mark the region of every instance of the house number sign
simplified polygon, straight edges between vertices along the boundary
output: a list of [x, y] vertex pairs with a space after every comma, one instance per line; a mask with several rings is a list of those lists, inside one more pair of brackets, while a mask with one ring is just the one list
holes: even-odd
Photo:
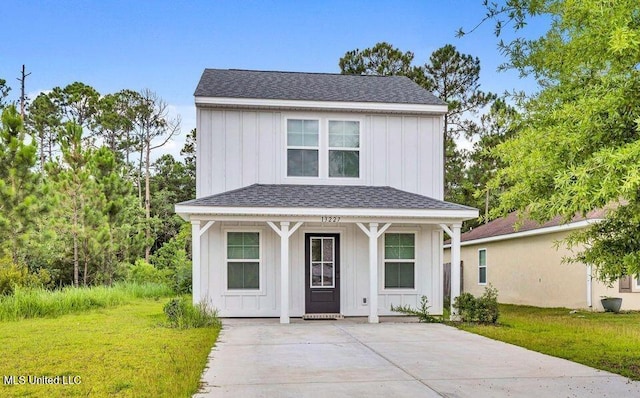
[[321, 222], [326, 223], [336, 223], [340, 222], [341, 217], [337, 216], [322, 216], [321, 218]]

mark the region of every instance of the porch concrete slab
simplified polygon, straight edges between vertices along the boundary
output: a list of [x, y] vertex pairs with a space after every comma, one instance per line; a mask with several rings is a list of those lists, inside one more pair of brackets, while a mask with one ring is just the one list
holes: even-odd
[[413, 396], [420, 397], [445, 396], [449, 397], [558, 396], [602, 397], [609, 396], [640, 396], [640, 382], [633, 382], [623, 377], [493, 340], [439, 324], [394, 323], [366, 324], [360, 318], [337, 321], [294, 321], [289, 325], [281, 325], [275, 320], [224, 320], [224, 326], [202, 378], [203, 389], [195, 397], [324, 397], [328, 396], [365, 397]]

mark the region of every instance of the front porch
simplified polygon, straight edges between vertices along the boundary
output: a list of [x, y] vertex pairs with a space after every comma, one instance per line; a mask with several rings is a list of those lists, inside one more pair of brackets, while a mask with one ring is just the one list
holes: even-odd
[[[206, 300], [220, 310], [220, 315], [228, 317], [279, 317], [281, 323], [289, 323], [291, 317], [301, 317], [321, 301], [336, 300], [337, 312], [346, 316], [367, 316], [370, 323], [378, 323], [380, 315], [391, 315], [390, 304], [415, 306], [422, 295], [428, 296], [434, 314], [442, 312], [442, 231], [452, 238], [452, 264], [459, 264], [460, 230], [462, 221], [477, 216], [477, 210], [386, 187], [328, 186], [278, 186], [254, 185], [242, 189], [178, 204], [175, 211], [192, 223], [193, 254], [193, 302]], [[452, 281], [459, 281], [459, 266], [452, 269]], [[460, 287], [454, 283], [451, 298], [458, 296]]]

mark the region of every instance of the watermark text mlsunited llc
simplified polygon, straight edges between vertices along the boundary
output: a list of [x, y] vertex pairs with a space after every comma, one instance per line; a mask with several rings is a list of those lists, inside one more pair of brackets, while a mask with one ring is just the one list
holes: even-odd
[[74, 385], [81, 384], [82, 382], [81, 376], [76, 375], [76, 376], [65, 375], [59, 376], [51, 376], [19, 375], [2, 375], [4, 385]]

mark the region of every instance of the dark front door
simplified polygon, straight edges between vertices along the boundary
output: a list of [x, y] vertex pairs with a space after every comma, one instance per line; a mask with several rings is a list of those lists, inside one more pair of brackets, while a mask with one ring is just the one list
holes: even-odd
[[305, 312], [309, 314], [314, 313], [340, 313], [340, 264], [339, 260], [340, 256], [340, 245], [339, 234], [313, 233], [307, 233], [305, 236], [305, 285]]

